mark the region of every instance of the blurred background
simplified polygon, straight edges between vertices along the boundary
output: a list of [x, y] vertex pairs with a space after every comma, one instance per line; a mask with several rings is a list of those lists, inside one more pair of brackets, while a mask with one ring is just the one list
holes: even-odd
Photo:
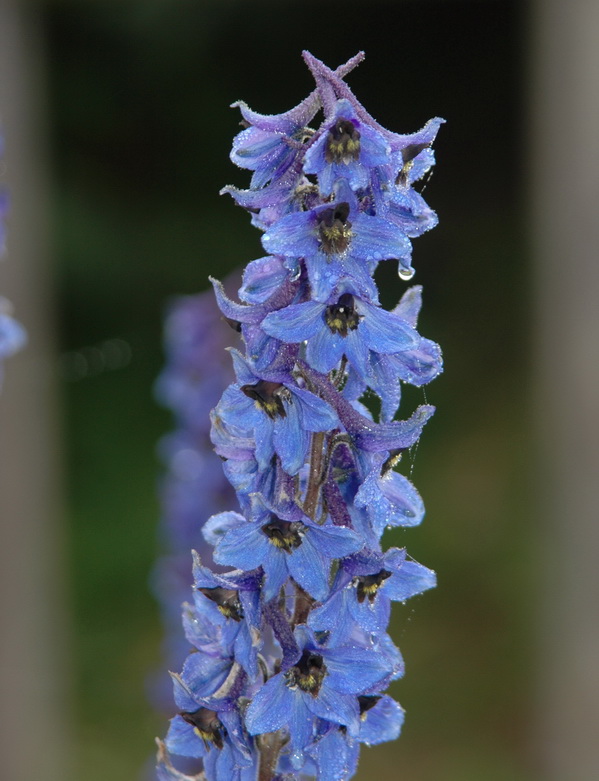
[[[153, 384], [163, 364], [161, 321], [170, 298], [205, 290], [209, 273], [220, 278], [264, 253], [246, 214], [217, 192], [227, 183], [245, 186], [250, 178], [227, 159], [240, 116], [228, 106], [240, 98], [262, 113], [279, 113], [298, 103], [313, 87], [299, 53], [306, 48], [334, 68], [362, 48], [368, 57], [347, 81], [377, 121], [395, 132], [413, 132], [435, 115], [446, 119], [436, 142], [437, 166], [424, 194], [441, 219], [438, 228], [414, 242], [414, 263], [425, 301], [419, 330], [444, 348], [446, 372], [425, 390], [438, 411], [413, 456], [412, 477], [428, 507], [422, 528], [389, 533], [387, 543], [401, 546], [438, 573], [439, 587], [394, 612], [393, 636], [405, 656], [407, 675], [390, 690], [408, 712], [399, 742], [363, 751], [359, 777], [427, 781], [592, 781], [598, 776], [597, 586], [597, 227], [597, 3], [411, 0], [393, 2], [226, 0], [52, 0], [25, 2], [0, 1], [0, 115], [6, 148], [1, 179], [12, 195], [7, 258], [0, 269], [0, 288], [30, 333], [30, 347], [7, 363], [1, 408], [2, 751], [9, 781], [123, 781], [140, 778], [167, 723], [147, 702], [148, 678], [160, 663], [161, 623], [148, 583], [158, 550], [157, 441], [173, 424], [153, 397]], [[389, 268], [378, 279], [389, 307], [406, 287]], [[422, 399], [422, 391], [406, 397], [406, 416]]]

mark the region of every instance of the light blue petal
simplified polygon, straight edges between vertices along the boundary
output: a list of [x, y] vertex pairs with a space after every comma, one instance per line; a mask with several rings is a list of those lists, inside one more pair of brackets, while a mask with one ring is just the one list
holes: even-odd
[[393, 313], [406, 320], [412, 327], [416, 327], [419, 313], [422, 306], [422, 285], [413, 285], [405, 291], [396, 307], [393, 309]]
[[356, 773], [360, 744], [339, 730], [335, 729], [326, 734], [315, 746], [313, 753], [317, 759], [318, 769], [318, 781], [347, 781]]
[[374, 260], [378, 261], [393, 258], [408, 258], [411, 254], [411, 243], [393, 224], [382, 218], [361, 214], [355, 219], [352, 229], [354, 233], [351, 243], [351, 256], [365, 260]]
[[314, 394], [304, 389], [295, 387], [290, 389], [295, 396], [299, 397], [300, 401], [301, 417], [303, 427], [308, 431], [316, 432], [319, 431], [329, 431], [333, 429], [338, 425], [339, 421], [336, 413], [330, 405]]
[[406, 477], [391, 469], [382, 477], [378, 474], [381, 466], [377, 466], [368, 476], [358, 491], [354, 500], [357, 507], [364, 507], [376, 532], [380, 535], [386, 526], [414, 526], [419, 524], [424, 516], [424, 504], [415, 487]]
[[360, 125], [361, 140], [360, 159], [360, 164], [367, 168], [372, 168], [376, 166], [385, 165], [390, 161], [390, 148], [385, 139], [375, 130], [365, 125]]
[[321, 606], [312, 610], [309, 615], [308, 622], [309, 626], [316, 631], [329, 631], [334, 632], [340, 624], [343, 625], [347, 616], [343, 596], [343, 590], [331, 594]]
[[362, 259], [357, 259], [350, 255], [346, 255], [340, 261], [342, 269], [342, 276], [349, 278], [355, 293], [363, 298], [367, 299], [373, 303], [377, 303], [378, 299], [378, 291], [376, 285], [372, 276], [375, 269], [376, 263], [368, 263]]
[[419, 524], [423, 519], [425, 510], [422, 499], [413, 484], [403, 475], [390, 469], [379, 481], [379, 487], [387, 503], [386, 508], [388, 525], [414, 526]]
[[325, 560], [321, 553], [314, 547], [310, 538], [311, 532], [307, 531], [300, 546], [293, 551], [289, 558], [288, 564], [289, 572], [300, 585], [312, 596], [319, 601], [325, 599], [329, 591], [328, 580], [330, 568], [330, 561]]
[[346, 348], [346, 339], [340, 334], [331, 332], [324, 323], [322, 327], [307, 344], [306, 355], [306, 359], [311, 366], [318, 371], [324, 374], [337, 367]]
[[265, 413], [261, 411], [260, 418], [255, 427], [254, 434], [256, 446], [255, 455], [260, 470], [263, 471], [270, 467], [271, 460], [275, 451], [273, 443], [273, 432], [274, 426], [272, 421]]
[[289, 555], [283, 551], [276, 548], [268, 541], [268, 551], [263, 561], [263, 565], [266, 575], [265, 582], [263, 586], [263, 597], [265, 601], [269, 601], [278, 595], [281, 588], [288, 576], [288, 563], [287, 559]]
[[265, 332], [287, 343], [298, 343], [312, 338], [323, 325], [322, 315], [324, 311], [324, 306], [316, 301], [309, 301], [298, 304], [294, 304], [269, 314], [263, 321], [261, 326]]
[[250, 303], [264, 303], [277, 291], [290, 274], [279, 258], [268, 256], [249, 263], [243, 274], [243, 283], [238, 293], [241, 299]]
[[289, 729], [292, 745], [296, 750], [303, 751], [312, 741], [315, 720], [310, 708], [311, 704], [314, 699], [311, 694], [306, 693], [296, 688], [292, 693], [292, 710], [289, 716]]
[[245, 520], [244, 523], [228, 531], [218, 544], [214, 553], [214, 559], [217, 563], [231, 565], [246, 570], [254, 569], [261, 565], [270, 544], [265, 536], [261, 533], [257, 524]]
[[237, 512], [228, 511], [212, 515], [206, 522], [202, 528], [202, 532], [205, 539], [209, 544], [215, 546], [222, 540], [224, 536], [229, 530], [246, 523], [246, 519]]
[[341, 647], [327, 651], [325, 662], [328, 670], [327, 683], [336, 691], [346, 694], [360, 694], [366, 691], [385, 678], [392, 671], [392, 666], [385, 656], [374, 651], [356, 647]]
[[304, 465], [309, 444], [309, 436], [302, 422], [301, 405], [295, 397], [292, 402], [285, 404], [287, 414], [285, 418], [277, 417], [274, 422], [273, 444], [276, 452], [280, 458], [283, 469], [290, 475], [295, 475]]
[[371, 306], [362, 301], [359, 306], [359, 310], [366, 310], [361, 325], [360, 330], [362, 337], [370, 349], [378, 353], [395, 353], [414, 348], [418, 345], [420, 338], [417, 332], [405, 321], [380, 307]]
[[416, 562], [407, 560], [403, 563], [398, 572], [395, 573], [382, 584], [381, 591], [383, 593], [391, 599], [403, 602], [409, 598], [436, 586], [436, 576], [435, 572]]
[[304, 257], [311, 289], [312, 297], [316, 301], [324, 303], [329, 299], [340, 278], [345, 274], [344, 269], [340, 261], [336, 258], [327, 259], [322, 253], [313, 253]]
[[350, 363], [364, 380], [367, 378], [369, 369], [369, 352], [366, 341], [363, 337], [362, 330], [364, 327], [362, 323], [356, 330], [350, 332], [347, 337], [346, 352], [347, 357]]
[[224, 393], [217, 407], [217, 411], [227, 425], [235, 426], [245, 431], [252, 429], [260, 422], [264, 413], [259, 409], [254, 401], [248, 397], [235, 386], [230, 386]]
[[196, 710], [199, 706], [193, 694], [185, 683], [177, 673], [170, 673], [173, 684], [173, 692], [175, 703], [180, 710], [192, 712]]
[[232, 661], [229, 657], [225, 659], [209, 656], [200, 651], [190, 654], [185, 661], [181, 675], [181, 679], [196, 698], [210, 696], [224, 683], [231, 669]]
[[169, 752], [179, 756], [194, 757], [203, 757], [206, 753], [206, 749], [203, 741], [194, 730], [193, 726], [189, 724], [180, 716], [175, 716], [170, 722], [169, 729], [165, 739], [165, 744]]
[[385, 355], [369, 352], [369, 369], [366, 383], [381, 397], [381, 404], [380, 421], [387, 423], [393, 420], [401, 399], [401, 385], [396, 367], [393, 361], [394, 356]]
[[262, 236], [262, 243], [265, 250], [270, 254], [288, 257], [302, 257], [318, 253], [319, 247], [317, 236], [317, 216], [311, 212], [302, 212], [288, 215], [281, 219]]
[[359, 709], [356, 697], [341, 693], [337, 690], [331, 689], [328, 675], [322, 683], [318, 696], [306, 700], [307, 707], [316, 715], [326, 720], [347, 726], [350, 735], [356, 735], [359, 729]]
[[359, 741], [367, 745], [374, 745], [389, 741], [395, 740], [399, 737], [405, 716], [405, 712], [398, 703], [385, 694], [374, 707], [362, 714], [359, 736]]
[[335, 559], [342, 558], [362, 548], [363, 542], [358, 534], [349, 528], [332, 526], [316, 527], [310, 529], [311, 542], [324, 556], [330, 559]]
[[247, 729], [250, 735], [256, 735], [275, 731], [288, 724], [290, 713], [293, 707], [292, 700], [294, 695], [285, 684], [283, 674], [278, 674], [268, 680], [258, 691], [254, 696], [246, 712], [245, 720]]

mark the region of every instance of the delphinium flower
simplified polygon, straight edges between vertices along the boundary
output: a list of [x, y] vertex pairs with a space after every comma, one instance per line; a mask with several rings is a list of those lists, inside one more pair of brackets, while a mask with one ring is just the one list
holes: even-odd
[[[443, 120], [433, 118], [419, 132], [402, 136], [383, 129], [359, 103], [343, 79], [362, 58], [359, 54], [335, 72], [306, 52], [303, 56], [316, 81], [316, 90], [296, 108], [279, 115], [260, 115], [239, 102], [244, 126], [233, 143], [232, 161], [252, 172], [250, 189], [225, 188], [263, 233], [265, 255], [246, 266], [237, 302], [213, 279], [217, 302], [225, 318], [239, 328], [246, 351], [230, 350], [235, 376], [211, 413], [213, 443], [238, 498], [238, 507], [214, 514], [203, 526], [218, 573], [198, 553], [194, 554], [193, 599], [183, 607], [184, 634], [193, 649], [179, 674], [173, 674], [177, 709], [164, 743], [159, 741], [158, 776], [161, 781], [282, 781], [315, 778], [319, 781], [344, 781], [355, 774], [361, 746], [392, 740], [399, 736], [405, 712], [384, 690], [404, 672], [403, 660], [387, 630], [392, 606], [435, 586], [435, 573], [395, 546], [385, 549], [382, 538], [386, 527], [411, 527], [423, 520], [424, 505], [413, 483], [395, 469], [404, 452], [417, 442], [434, 409], [427, 403], [398, 418], [402, 384], [424, 386], [442, 369], [440, 347], [416, 331], [422, 290], [410, 286], [392, 312], [381, 308], [374, 273], [380, 262], [397, 262], [400, 280], [412, 277], [411, 240], [436, 224], [436, 216], [414, 187], [435, 162], [431, 146]], [[203, 771], [192, 777], [176, 768], [177, 757], [202, 759]], [[364, 394], [379, 396], [381, 412], [375, 417], [363, 403]]]
[[12, 305], [5, 299], [0, 296], [0, 389], [2, 385], [3, 369], [4, 359], [12, 355], [21, 349], [24, 345], [26, 341], [26, 333], [22, 325], [12, 317]]
[[[167, 362], [156, 383], [156, 396], [174, 415], [176, 428], [159, 443], [159, 453], [166, 467], [160, 486], [161, 518], [160, 533], [163, 552], [154, 570], [153, 579], [154, 591], [161, 605], [164, 625], [164, 659], [171, 669], [177, 669], [185, 659], [189, 646], [180, 631], [181, 604], [189, 596], [189, 550], [197, 548], [208, 564], [213, 564], [209, 545], [202, 539], [201, 526], [206, 518], [227, 508], [235, 501], [235, 492], [223, 473], [220, 459], [214, 452], [210, 439], [210, 411], [218, 401], [224, 386], [231, 381], [233, 374], [225, 348], [235, 342], [236, 333], [223, 326], [223, 317], [210, 293], [177, 298], [170, 304], [165, 322], [165, 349]], [[153, 692], [165, 707], [171, 698], [167, 688], [156, 685]], [[235, 276], [227, 282], [233, 286], [237, 280]]]
[[[26, 342], [27, 338], [25, 330], [21, 324], [12, 316], [12, 304], [5, 298], [0, 295], [0, 390], [2, 385], [3, 369], [4, 360], [20, 350]], [[8, 193], [0, 188], [0, 260], [2, 260], [5, 253], [5, 220], [8, 210]], [[3, 141], [0, 136], [0, 158], [2, 154]]]

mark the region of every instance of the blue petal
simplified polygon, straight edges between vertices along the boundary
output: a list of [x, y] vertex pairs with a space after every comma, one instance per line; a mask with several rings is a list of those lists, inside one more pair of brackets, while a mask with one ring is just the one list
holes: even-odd
[[332, 729], [316, 743], [310, 753], [315, 756], [318, 767], [318, 781], [348, 781], [356, 772], [359, 753], [359, 743], [346, 735], [337, 729]]
[[388, 580], [383, 583], [381, 590], [384, 593], [391, 599], [399, 601], [404, 601], [413, 596], [436, 586], [436, 576], [435, 572], [414, 561], [405, 561], [398, 571], [391, 576]]
[[358, 550], [362, 547], [363, 543], [359, 536], [353, 530], [343, 527], [331, 526], [311, 527], [310, 533], [312, 544], [321, 551], [323, 555], [330, 559], [335, 559], [342, 558]]
[[401, 397], [401, 386], [394, 356], [385, 355], [369, 352], [369, 369], [366, 381], [373, 391], [379, 395], [381, 402], [380, 421], [387, 423], [392, 421], [399, 406]]
[[172, 766], [167, 754], [165, 744], [161, 741], [157, 740], [158, 747], [157, 762], [156, 768], [158, 781], [203, 781], [204, 777], [203, 773], [192, 776], [187, 775], [179, 771]]
[[350, 252], [354, 257], [366, 260], [374, 260], [378, 261], [393, 258], [408, 258], [411, 254], [411, 243], [393, 224], [382, 218], [367, 215], [362, 213], [355, 220], [353, 226], [354, 235], [351, 242]]
[[[359, 711], [356, 697], [341, 693], [338, 689], [332, 690], [328, 675], [323, 682], [317, 696], [306, 698], [306, 704], [310, 711], [319, 717], [335, 723], [345, 725], [351, 735], [356, 735], [359, 728]], [[326, 663], [328, 667], [328, 654]]]
[[306, 359], [311, 366], [318, 371], [326, 374], [338, 365], [341, 358], [346, 349], [346, 338], [337, 333], [332, 333], [328, 327], [321, 321], [321, 328], [307, 344], [306, 353]]
[[262, 243], [267, 253], [289, 257], [302, 257], [319, 253], [319, 243], [317, 237], [317, 216], [312, 212], [300, 212], [285, 216], [269, 229], [262, 237]]
[[354, 647], [341, 647], [327, 651], [325, 660], [328, 673], [326, 680], [331, 687], [337, 691], [346, 694], [360, 694], [371, 688], [389, 674], [392, 666], [386, 658], [372, 650]]
[[362, 714], [361, 721], [359, 740], [367, 745], [374, 745], [389, 741], [395, 740], [399, 737], [404, 720], [405, 712], [398, 703], [385, 694], [374, 707]]
[[312, 338], [323, 325], [322, 314], [325, 306], [315, 301], [308, 301], [298, 304], [293, 304], [275, 312], [270, 313], [262, 322], [261, 327], [269, 334], [287, 343], [297, 343]]
[[169, 729], [165, 739], [165, 743], [168, 751], [179, 756], [194, 757], [203, 757], [206, 753], [204, 742], [196, 733], [193, 726], [188, 723], [180, 716], [175, 716], [170, 722]]
[[282, 674], [278, 674], [268, 680], [258, 691], [254, 696], [246, 712], [245, 720], [247, 729], [250, 735], [256, 735], [275, 731], [281, 727], [287, 725], [292, 707], [293, 694], [286, 685]]
[[263, 566], [265, 573], [265, 582], [263, 588], [263, 596], [264, 600], [269, 601], [278, 595], [281, 588], [288, 576], [288, 554], [276, 548], [268, 541], [268, 549], [267, 554], [263, 561]]
[[329, 431], [335, 428], [339, 422], [337, 415], [330, 405], [314, 394], [304, 389], [294, 387], [289, 389], [301, 400], [300, 404], [302, 423], [306, 430], [312, 432], [325, 431]]
[[302, 423], [301, 404], [292, 402], [285, 405], [287, 414], [285, 418], [277, 417], [274, 422], [273, 443], [275, 451], [280, 458], [283, 469], [290, 475], [296, 475], [304, 464], [309, 444], [309, 436], [305, 427]]
[[208, 696], [218, 690], [227, 677], [231, 669], [232, 662], [230, 658], [225, 659], [209, 656], [199, 651], [188, 656], [182, 669], [181, 679], [196, 698]]
[[320, 253], [309, 254], [305, 258], [305, 262], [311, 289], [312, 297], [314, 300], [325, 303], [330, 297], [336, 285], [345, 272], [341, 262], [335, 257], [328, 259]]
[[395, 315], [379, 307], [372, 306], [360, 301], [359, 310], [365, 309], [365, 314], [361, 323], [360, 332], [369, 348], [378, 353], [395, 353], [416, 347], [420, 338], [416, 331], [407, 323]]
[[294, 692], [292, 689], [292, 710], [288, 717], [289, 719], [288, 723], [292, 746], [300, 751], [304, 749], [311, 743], [312, 739], [315, 721], [311, 711], [312, 702], [316, 699], [312, 695], [296, 689]]
[[345, 601], [343, 597], [343, 590], [330, 594], [326, 601], [319, 607], [312, 610], [309, 615], [308, 622], [309, 626], [316, 631], [330, 631], [333, 635], [339, 626], [344, 627], [346, 623], [346, 619], [349, 615], [345, 607]]
[[366, 341], [363, 337], [362, 330], [365, 324], [361, 323], [359, 327], [354, 331], [350, 332], [347, 337], [346, 354], [350, 363], [356, 370], [361, 378], [365, 379], [368, 375], [369, 363], [368, 365], [369, 352]]
[[244, 523], [229, 530], [217, 545], [214, 554], [214, 559], [217, 563], [231, 565], [246, 570], [255, 569], [261, 565], [270, 545], [267, 538], [261, 533], [257, 524], [244, 520]]
[[226, 533], [230, 530], [246, 523], [246, 519], [237, 512], [228, 511], [213, 515], [207, 520], [202, 528], [202, 532], [205, 539], [210, 545], [216, 546], [223, 538]]
[[309, 530], [305, 535], [301, 545], [292, 552], [288, 562], [289, 572], [300, 585], [312, 596], [318, 600], [323, 600], [329, 592], [328, 581], [330, 566], [330, 561], [325, 560], [322, 555], [314, 546], [310, 537], [311, 533]]
[[222, 313], [227, 317], [233, 320], [237, 320], [242, 323], [258, 323], [264, 318], [264, 307], [257, 305], [240, 304], [228, 298], [225, 292], [224, 287], [220, 281], [210, 277], [209, 278], [213, 285], [217, 303]]
[[356, 444], [359, 448], [368, 452], [378, 452], [399, 449], [404, 449], [414, 444], [420, 437], [424, 426], [434, 413], [435, 409], [432, 405], [420, 405], [415, 411], [410, 418], [404, 421], [396, 421], [365, 427], [360, 426], [354, 435]]
[[388, 525], [415, 526], [421, 522], [424, 515], [424, 505], [418, 492], [412, 483], [403, 475], [390, 469], [384, 476], [380, 478], [379, 487], [387, 503], [385, 507]]
[[[225, 391], [217, 407], [217, 413], [223, 418], [227, 425], [234, 426], [246, 431], [256, 426], [262, 420], [264, 413], [256, 406], [255, 402], [244, 394], [235, 386], [230, 386]], [[251, 383], [255, 382], [254, 378]]]
[[255, 456], [261, 471], [269, 468], [272, 457], [275, 451], [273, 443], [273, 423], [269, 417], [264, 412], [260, 411], [260, 418], [256, 423], [254, 432], [256, 445]]
[[180, 710], [192, 712], [196, 710], [199, 706], [193, 694], [185, 683], [178, 674], [170, 673], [173, 684], [173, 692], [175, 703]]
[[393, 470], [389, 470], [382, 478], [379, 474], [380, 467], [376, 461], [377, 465], [368, 476], [358, 491], [355, 497], [356, 507], [365, 507], [376, 532], [380, 535], [386, 526], [414, 526], [419, 524], [424, 516], [424, 505], [420, 496], [414, 486], [407, 478]]

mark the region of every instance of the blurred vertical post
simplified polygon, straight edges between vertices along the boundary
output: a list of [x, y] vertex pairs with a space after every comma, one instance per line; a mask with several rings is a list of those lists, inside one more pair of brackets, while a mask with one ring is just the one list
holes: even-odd
[[55, 367], [50, 310], [50, 283], [44, 156], [43, 76], [35, 5], [12, 0], [0, 0], [0, 119], [5, 142], [2, 182], [9, 190], [11, 206], [7, 235], [8, 256], [0, 264], [0, 294], [13, 301], [16, 316], [27, 328], [30, 343], [23, 352], [7, 361], [0, 403], [0, 719], [0, 749], [2, 777], [12, 781], [64, 781], [69, 777], [65, 709], [65, 640], [64, 569], [61, 565], [62, 537], [60, 532], [58, 481], [61, 457], [57, 434]]
[[532, 233], [535, 262], [536, 373], [533, 399], [539, 455], [538, 497], [540, 548], [540, 620], [537, 690], [537, 750], [546, 781], [588, 781], [599, 776], [599, 22], [599, 3], [595, 0], [536, 0], [532, 6], [533, 60], [531, 94]]

